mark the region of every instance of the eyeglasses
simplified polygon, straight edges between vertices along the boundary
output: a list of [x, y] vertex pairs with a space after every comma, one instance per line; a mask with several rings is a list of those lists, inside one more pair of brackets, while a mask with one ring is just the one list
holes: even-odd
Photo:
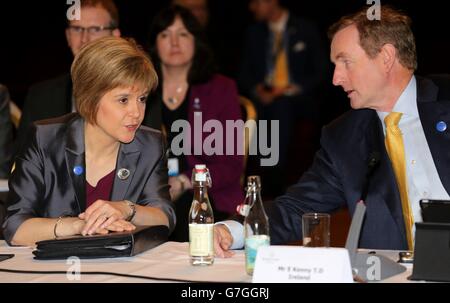
[[110, 31], [115, 29], [115, 27], [101, 26], [96, 26], [86, 27], [76, 26], [70, 25], [72, 26], [68, 26], [68, 28], [72, 33], [81, 35], [82, 34], [85, 32], [86, 32], [90, 35], [97, 35], [106, 30], [108, 30]]

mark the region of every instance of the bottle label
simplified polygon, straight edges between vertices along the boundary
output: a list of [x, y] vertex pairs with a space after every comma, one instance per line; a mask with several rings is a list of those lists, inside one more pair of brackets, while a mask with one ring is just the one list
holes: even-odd
[[237, 210], [239, 214], [245, 217], [248, 215], [251, 208], [250, 205], [246, 204], [240, 204], [242, 205], [238, 205]]
[[202, 172], [203, 173], [196, 173], [195, 176], [195, 181], [198, 181], [205, 182], [207, 178], [206, 179], [206, 174]]
[[257, 251], [260, 246], [269, 246], [270, 244], [270, 237], [267, 235], [253, 235], [255, 236], [250, 236], [245, 239], [245, 249], [246, 263], [246, 267], [247, 271], [253, 271], [254, 265], [256, 260], [257, 252]]
[[214, 224], [197, 224], [189, 224], [190, 256], [209, 256], [214, 255], [214, 249], [213, 245], [214, 241], [214, 232], [213, 230]]

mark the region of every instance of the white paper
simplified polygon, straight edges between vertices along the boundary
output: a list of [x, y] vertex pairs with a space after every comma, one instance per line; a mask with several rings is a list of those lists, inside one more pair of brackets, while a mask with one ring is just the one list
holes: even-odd
[[286, 246], [267, 246], [258, 249], [253, 278], [253, 283], [352, 283], [353, 279], [348, 251], [342, 248], [317, 248]]

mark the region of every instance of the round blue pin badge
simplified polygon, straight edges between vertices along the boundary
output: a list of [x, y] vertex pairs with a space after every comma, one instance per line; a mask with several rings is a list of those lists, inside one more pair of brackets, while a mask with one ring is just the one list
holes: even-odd
[[446, 131], [447, 129], [447, 124], [443, 121], [439, 121], [436, 125], [436, 127], [437, 131], [442, 132]]
[[74, 174], [78, 176], [83, 174], [83, 170], [84, 171], [82, 166], [77, 165], [77, 167], [76, 165], [73, 169]]

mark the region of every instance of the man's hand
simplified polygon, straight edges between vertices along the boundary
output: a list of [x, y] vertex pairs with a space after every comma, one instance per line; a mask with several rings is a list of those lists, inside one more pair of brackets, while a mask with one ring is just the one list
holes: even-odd
[[224, 258], [230, 257], [234, 255], [234, 252], [229, 250], [233, 242], [233, 238], [230, 232], [226, 226], [222, 224], [219, 224], [214, 226], [214, 248], [216, 256]]
[[298, 85], [294, 84], [292, 84], [284, 88], [281, 88], [273, 87], [269, 89], [262, 84], [258, 84], [256, 87], [256, 93], [260, 101], [263, 105], [270, 105], [277, 98], [281, 96], [291, 96], [300, 94], [302, 92], [302, 88]]
[[169, 177], [168, 184], [169, 182], [170, 187], [169, 191], [171, 198], [172, 201], [176, 201], [185, 191], [192, 188], [192, 185], [188, 177], [183, 174], [181, 174], [175, 177]]
[[256, 93], [259, 99], [262, 104], [267, 105], [271, 104], [274, 100], [275, 96], [273, 95], [272, 90], [267, 89], [263, 84], [258, 84], [256, 87]]
[[256, 95], [257, 93], [259, 99], [262, 104], [267, 105], [271, 104], [277, 98], [284, 95], [286, 92], [288, 88], [276, 88], [274, 87], [269, 89], [262, 84], [258, 84], [256, 87]]
[[169, 192], [171, 197], [171, 201], [175, 201], [182, 195], [184, 191], [184, 187], [182, 182], [179, 178], [175, 177], [169, 177], [168, 183], [170, 186]]

